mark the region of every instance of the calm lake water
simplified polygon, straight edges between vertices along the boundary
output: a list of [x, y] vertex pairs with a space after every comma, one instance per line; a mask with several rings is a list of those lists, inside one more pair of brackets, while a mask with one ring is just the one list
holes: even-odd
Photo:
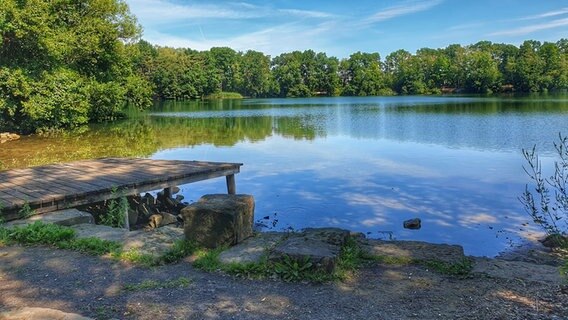
[[[517, 199], [528, 180], [523, 168], [521, 149], [537, 145], [545, 168], [552, 167], [553, 143], [561, 131], [568, 135], [568, 96], [553, 96], [496, 98], [464, 97], [392, 97], [230, 100], [206, 102], [169, 102], [158, 105], [150, 112], [142, 114], [132, 113], [130, 119], [118, 123], [98, 125], [50, 137], [26, 137], [21, 140], [0, 145], [0, 165], [5, 169], [62, 161], [109, 156], [137, 156], [158, 159], [201, 160], [245, 163], [237, 177], [237, 191], [254, 195], [256, 200], [256, 218], [262, 230], [277, 230], [332, 226], [363, 232], [374, 238], [426, 240], [431, 242], [461, 244], [467, 254], [493, 256], [532, 237], [536, 229]], [[202, 194], [226, 192], [224, 178], [180, 186], [187, 201], [196, 201]], [[422, 218], [422, 228], [418, 230], [403, 229], [403, 221], [415, 217]]]

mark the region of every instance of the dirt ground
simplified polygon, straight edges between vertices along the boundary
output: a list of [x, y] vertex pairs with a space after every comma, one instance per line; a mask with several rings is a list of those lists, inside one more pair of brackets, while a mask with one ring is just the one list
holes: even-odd
[[[490, 277], [478, 273], [463, 279], [436, 273], [423, 266], [410, 265], [398, 266], [377, 264], [361, 269], [354, 278], [348, 282], [323, 284], [289, 283], [273, 280], [249, 280], [216, 273], [207, 273], [195, 269], [186, 261], [153, 269], [134, 267], [105, 258], [89, 256], [75, 252], [39, 247], [8, 246], [0, 248], [0, 312], [26, 307], [41, 307], [76, 313], [98, 319], [361, 319], [568, 319], [568, 292], [563, 284], [522, 279]], [[124, 290], [128, 286], [136, 285], [148, 280], [165, 283], [182, 278], [190, 279], [188, 286], [171, 288], [149, 287]]]

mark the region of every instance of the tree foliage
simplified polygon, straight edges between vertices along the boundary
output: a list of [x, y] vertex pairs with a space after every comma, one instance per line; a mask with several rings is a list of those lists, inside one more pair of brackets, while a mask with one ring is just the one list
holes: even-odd
[[118, 117], [127, 100], [141, 108], [150, 105], [149, 82], [133, 71], [133, 65], [127, 48], [138, 39], [141, 31], [134, 16], [129, 13], [126, 3], [121, 0], [80, 0], [76, 1], [62, 0], [45, 1], [37, 0], [1, 0], [0, 27], [0, 128], [27, 132], [55, 128], [71, 128], [92, 121], [100, 121]]

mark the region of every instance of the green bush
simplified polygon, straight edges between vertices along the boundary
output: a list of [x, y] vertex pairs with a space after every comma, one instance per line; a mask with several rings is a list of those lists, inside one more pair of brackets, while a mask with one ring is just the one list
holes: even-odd
[[92, 81], [89, 85], [88, 89], [89, 97], [89, 103], [91, 107], [89, 111], [89, 118], [93, 121], [115, 120], [124, 116], [122, 109], [125, 104], [126, 94], [127, 90], [119, 82], [112, 82], [100, 83], [96, 81]]
[[568, 234], [568, 138], [559, 133], [559, 140], [554, 144], [558, 158], [554, 163], [554, 172], [552, 176], [548, 177], [543, 176], [541, 162], [536, 151], [536, 145], [531, 149], [523, 149], [522, 152], [528, 166], [523, 168], [534, 184], [530, 187], [527, 183], [524, 193], [518, 198], [524, 206], [526, 211], [532, 218], [534, 222], [541, 226], [548, 235], [563, 235]]

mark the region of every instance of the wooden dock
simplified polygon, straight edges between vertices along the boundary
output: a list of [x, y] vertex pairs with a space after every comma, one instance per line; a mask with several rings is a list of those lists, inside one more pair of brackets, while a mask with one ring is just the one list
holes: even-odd
[[166, 188], [208, 179], [226, 176], [227, 190], [230, 195], [236, 193], [235, 179], [234, 175], [240, 171], [241, 163], [228, 163], [140, 159], [122, 158], [105, 158], [98, 159], [4, 171], [0, 171], [0, 218], [10, 220], [18, 217], [17, 211], [26, 203], [38, 213], [53, 211], [104, 200], [117, 196], [113, 190], [118, 190], [121, 195], [129, 195]]

